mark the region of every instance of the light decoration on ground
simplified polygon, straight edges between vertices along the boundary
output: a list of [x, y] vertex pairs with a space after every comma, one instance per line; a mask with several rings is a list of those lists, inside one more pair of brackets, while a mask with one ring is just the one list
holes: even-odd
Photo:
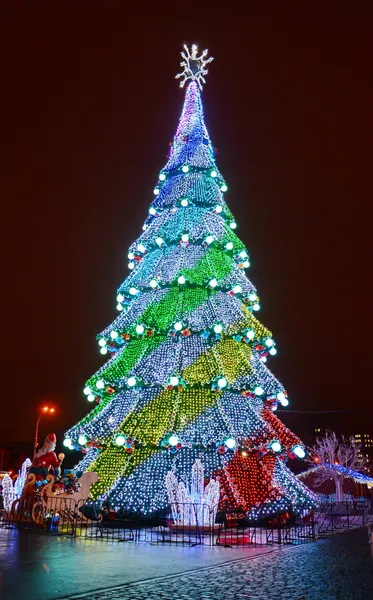
[[[257, 319], [255, 314], [260, 308], [258, 295], [245, 270], [249, 264], [248, 250], [236, 234], [237, 223], [225, 202], [224, 195], [228, 187], [216, 164], [215, 152], [204, 122], [200, 87], [207, 58], [192, 49], [185, 61], [181, 82], [187, 83], [182, 113], [175, 137], [169, 146], [167, 162], [155, 183], [155, 194], [140, 236], [129, 248], [128, 258], [135, 265], [117, 291], [118, 317], [98, 337], [101, 348], [106, 351], [106, 362], [86, 383], [83, 394], [92, 405], [92, 410], [66, 433], [65, 447], [79, 448], [79, 439], [87, 438], [81, 448], [85, 453], [78, 466], [98, 473], [99, 481], [91, 487], [92, 499], [107, 499], [115, 506], [150, 512], [168, 507], [168, 489], [164, 482], [171, 471], [177, 483], [188, 481], [196, 463], [198, 499], [206, 489], [200, 483], [201, 467], [205, 478], [220, 484], [220, 505], [245, 509], [252, 518], [297, 506], [306, 511], [314, 502], [314, 497], [285, 466], [286, 458], [301, 455], [303, 447], [299, 439], [287, 429], [273, 413], [279, 403], [284, 409], [289, 402], [285, 389], [266, 366], [277, 352], [272, 335]], [[196, 497], [191, 487], [182, 497]]]
[[16, 497], [17, 498], [21, 496], [23, 488], [26, 482], [28, 475], [28, 471], [32, 464], [30, 459], [26, 458], [22, 465], [21, 469], [16, 480], [14, 484], [14, 493]]
[[167, 474], [165, 482], [167, 490], [168, 500], [171, 507], [172, 515], [175, 525], [208, 526], [214, 526], [219, 503], [220, 491], [219, 482], [212, 478], [205, 487], [204, 467], [201, 460], [197, 459], [193, 464], [191, 471], [191, 481], [189, 485], [185, 485], [184, 482], [178, 480], [174, 472], [170, 470]]
[[5, 512], [10, 512], [14, 501], [16, 497], [12, 479], [8, 473], [6, 473], [1, 481], [2, 488], [3, 504]]

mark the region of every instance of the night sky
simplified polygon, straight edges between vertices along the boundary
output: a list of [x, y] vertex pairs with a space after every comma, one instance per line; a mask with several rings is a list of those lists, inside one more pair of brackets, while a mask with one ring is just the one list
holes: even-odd
[[249, 249], [253, 267], [248, 272], [261, 297], [260, 319], [273, 331], [280, 353], [268, 364], [288, 390], [294, 410], [371, 408], [372, 334], [371, 314], [372, 166], [372, 4], [329, 2], [299, 8], [299, 2], [248, 3], [247, 15], [225, 3], [222, 12], [208, 4], [174, 3], [169, 12], [158, 5], [149, 10], [145, 3], [91, 2], [75, 3], [4, 3], [1, 9], [1, 198], [2, 202], [1, 263], [1, 386], [0, 439], [32, 439], [37, 406], [45, 399], [59, 405], [59, 419], [44, 425], [43, 434], [49, 429], [61, 433], [90, 409], [82, 394], [84, 382], [103, 362], [94, 336], [116, 317], [116, 289], [128, 273], [127, 248], [139, 234], [181, 110], [183, 94], [174, 78], [179, 69], [181, 44], [196, 42], [215, 56], [203, 94], [207, 127], [218, 152], [218, 164], [230, 186], [226, 199], [239, 225], [237, 233]]

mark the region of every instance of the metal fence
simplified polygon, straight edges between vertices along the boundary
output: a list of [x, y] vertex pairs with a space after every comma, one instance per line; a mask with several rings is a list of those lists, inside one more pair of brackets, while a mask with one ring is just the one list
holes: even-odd
[[322, 503], [317, 509], [302, 516], [296, 516], [296, 512], [291, 510], [263, 518], [258, 517], [255, 522], [248, 520], [244, 513], [226, 510], [215, 510], [207, 505], [180, 503], [170, 506], [166, 510], [150, 513], [145, 510], [120, 510], [115, 512], [91, 502], [83, 501], [75, 502], [73, 496], [66, 498], [55, 497], [45, 500], [38, 494], [33, 500], [21, 499], [14, 504], [11, 511], [0, 511], [0, 528], [18, 528], [51, 535], [62, 535], [102, 541], [198, 546], [199, 545], [233, 547], [241, 547], [259, 545], [298, 544], [311, 541], [334, 532], [365, 526], [369, 519], [369, 503], [363, 502]]
[[325, 502], [321, 503], [315, 512], [315, 516], [316, 530], [319, 537], [329, 533], [363, 527], [371, 522], [372, 518], [370, 505], [367, 500], [361, 499], [356, 501], [338, 502]]

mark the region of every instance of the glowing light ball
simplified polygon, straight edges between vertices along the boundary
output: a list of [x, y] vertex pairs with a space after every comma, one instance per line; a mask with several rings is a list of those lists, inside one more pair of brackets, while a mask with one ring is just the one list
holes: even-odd
[[182, 167], [182, 171], [185, 173], [187, 173], [189, 170], [189, 166], [185, 165]]
[[100, 352], [103, 355], [107, 354], [108, 351], [106, 345], [105, 347], [101, 347]]
[[230, 437], [225, 440], [225, 445], [226, 445], [228, 449], [232, 449], [236, 446], [236, 442], [234, 438], [233, 438]]
[[214, 210], [216, 210], [214, 211], [218, 214], [222, 212], [222, 207], [219, 205], [217, 205]]
[[281, 443], [278, 441], [273, 441], [271, 445], [272, 450], [276, 453], [277, 453], [281, 452], [282, 448]]
[[138, 250], [142, 253], [146, 252], [146, 248], [141, 242], [137, 247]]
[[240, 293], [242, 292], [242, 288], [241, 285], [235, 285], [233, 288], [233, 292], [236, 294]]
[[87, 442], [87, 438], [84, 434], [80, 434], [82, 435], [79, 435], [78, 441], [79, 445], [83, 445], [82, 446], [86, 444]]
[[118, 311], [122, 311], [123, 309], [123, 305], [119, 303], [116, 305], [116, 307]]
[[244, 250], [239, 253], [240, 258], [244, 259], [245, 258], [248, 256], [246, 250], [245, 252]]
[[209, 285], [211, 288], [215, 288], [216, 287], [218, 282], [216, 282], [218, 281], [214, 278], [210, 280]]
[[159, 193], [159, 189], [158, 188], [154, 188], [153, 193], [155, 194], [153, 195], [158, 195]]
[[228, 250], [232, 250], [233, 248], [233, 244], [232, 242], [228, 242], [225, 247]]
[[188, 206], [189, 203], [187, 199], [182, 199], [181, 202], [181, 206], [185, 207]]
[[273, 356], [277, 354], [277, 352], [276, 348], [272, 347], [269, 351], [269, 354]]
[[115, 439], [115, 441], [116, 445], [120, 447], [124, 445], [125, 443], [125, 437], [122, 435], [118, 435]]
[[257, 386], [254, 391], [255, 395], [259, 396], [263, 395], [264, 391], [264, 390], [261, 386]]
[[124, 301], [124, 297], [123, 295], [119, 293], [117, 296], [117, 300], [118, 302], [122, 302]]
[[164, 242], [162, 238], [161, 237], [157, 237], [155, 241], [158, 246], [162, 246]]
[[253, 305], [253, 310], [255, 311], [259, 311], [260, 309], [260, 304], [256, 303]]
[[106, 346], [106, 340], [102, 338], [101, 338], [98, 343], [99, 343], [99, 344], [101, 347]]
[[183, 327], [182, 323], [180, 322], [176, 322], [174, 325], [174, 329], [177, 331], [181, 331], [181, 330]]
[[222, 325], [218, 324], [216, 324], [213, 328], [214, 332], [218, 334], [220, 334], [221, 333], [223, 329]]
[[133, 252], [129, 252], [128, 255], [128, 257], [131, 261], [134, 257], [134, 253]]
[[250, 339], [254, 339], [255, 335], [255, 334], [254, 330], [251, 330], [251, 329], [247, 331], [246, 336]]
[[210, 173], [210, 175], [212, 178], [216, 178], [218, 174], [216, 170], [212, 170]]
[[166, 179], [166, 175], [164, 173], [160, 173], [159, 178], [160, 181], [164, 181]]
[[219, 387], [222, 388], [226, 387], [227, 385], [227, 380], [223, 377], [221, 378], [219, 378], [218, 383], [217, 381]]
[[223, 184], [220, 189], [221, 189], [221, 190], [223, 193], [227, 191], [228, 189], [227, 185], [225, 184]]
[[189, 235], [187, 234], [183, 234], [181, 237], [182, 242], [186, 243], [187, 242], [189, 241]]
[[272, 339], [271, 338], [267, 338], [265, 342], [266, 346], [270, 347], [273, 346], [274, 343]]
[[139, 325], [136, 326], [136, 333], [139, 334], [143, 334], [144, 332], [144, 326], [139, 324]]
[[251, 300], [252, 302], [257, 300], [257, 295], [254, 293], [250, 293], [249, 298], [250, 302]]
[[154, 279], [152, 279], [149, 283], [150, 287], [154, 289], [156, 288], [158, 284], [156, 280]]
[[93, 394], [89, 394], [87, 397], [87, 399], [89, 402], [93, 402], [95, 400], [95, 396]]
[[207, 244], [211, 244], [214, 240], [214, 237], [211, 235], [210, 235], [206, 237], [205, 241]]
[[150, 207], [149, 212], [149, 214], [154, 216], [156, 213], [156, 209], [154, 207]]
[[129, 290], [129, 294], [134, 296], [138, 294], [138, 290], [134, 287], [131, 287]]
[[127, 385], [130, 387], [134, 387], [136, 385], [137, 381], [135, 377], [129, 377], [127, 380]]
[[136, 265], [132, 262], [128, 263], [128, 268], [131, 270], [133, 270], [135, 266]]
[[305, 458], [306, 453], [303, 447], [299, 445], [296, 445], [293, 449], [294, 454], [299, 458], [301, 459]]
[[83, 392], [85, 395], [89, 395], [91, 392], [91, 388], [87, 386], [87, 387], [84, 388]]
[[230, 227], [232, 230], [236, 229], [237, 226], [236, 221], [235, 223], [234, 221], [230, 223]]
[[65, 440], [64, 438], [63, 445], [69, 449], [73, 449], [72, 440], [70, 438], [66, 438]]
[[169, 381], [172, 386], [177, 386], [179, 383], [179, 378], [176, 376], [171, 376]]
[[285, 396], [284, 392], [281, 392], [277, 393], [277, 399], [281, 402], [286, 399], [286, 394]]
[[118, 332], [114, 330], [112, 331], [111, 331], [110, 335], [111, 339], [115, 340], [118, 336]]
[[179, 276], [177, 281], [178, 281], [179, 284], [185, 284], [186, 280], [184, 276], [182, 275], [180, 276]]
[[96, 385], [97, 389], [101, 389], [100, 390], [104, 388], [105, 386], [105, 384], [103, 380], [98, 380], [96, 383]]

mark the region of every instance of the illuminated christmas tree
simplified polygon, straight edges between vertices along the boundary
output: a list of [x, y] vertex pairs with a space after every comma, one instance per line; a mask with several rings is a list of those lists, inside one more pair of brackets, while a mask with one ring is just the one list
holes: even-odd
[[97, 472], [99, 480], [92, 488], [92, 499], [108, 499], [114, 506], [149, 512], [167, 507], [166, 477], [172, 471], [177, 481], [189, 481], [195, 461], [200, 459], [207, 481], [213, 479], [220, 483], [220, 506], [241, 507], [252, 517], [295, 506], [307, 510], [314, 502], [313, 495], [284, 464], [289, 457], [304, 458], [305, 452], [300, 440], [283, 425], [274, 414], [278, 404], [288, 406], [287, 393], [265, 364], [277, 352], [271, 333], [254, 316], [260, 308], [256, 290], [244, 272], [249, 266], [248, 251], [235, 233], [236, 223], [224, 199], [228, 187], [215, 162], [215, 152], [204, 122], [201, 91], [210, 58], [194, 46], [182, 53], [181, 87], [186, 86], [184, 105], [175, 137], [169, 149], [168, 162], [160, 173], [143, 231], [129, 249], [129, 274], [118, 290], [116, 299], [119, 317], [98, 336], [100, 351], [111, 358], [87, 381], [84, 393], [95, 408], [66, 434], [65, 446], [85, 453], [77, 468]]

